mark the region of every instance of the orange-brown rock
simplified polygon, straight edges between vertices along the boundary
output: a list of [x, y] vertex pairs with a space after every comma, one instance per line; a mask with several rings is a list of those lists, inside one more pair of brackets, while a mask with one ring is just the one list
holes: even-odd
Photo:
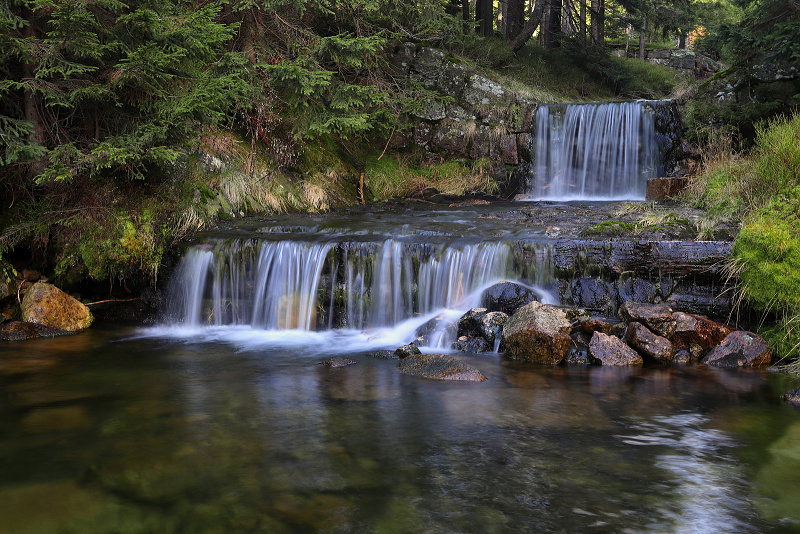
[[534, 301], [517, 310], [508, 320], [503, 329], [504, 344], [508, 355], [514, 359], [549, 364], [558, 364], [563, 360], [570, 345], [571, 324], [563, 311]]
[[769, 365], [771, 361], [771, 349], [764, 339], [750, 332], [744, 331], [734, 331], [725, 338], [721, 344], [710, 351], [702, 361], [704, 364], [721, 367], [755, 367]]
[[54, 286], [44, 283], [36, 283], [26, 293], [21, 305], [22, 319], [25, 321], [57, 328], [71, 332], [75, 332], [89, 327], [93, 320], [93, 316], [87, 307], [75, 299]]

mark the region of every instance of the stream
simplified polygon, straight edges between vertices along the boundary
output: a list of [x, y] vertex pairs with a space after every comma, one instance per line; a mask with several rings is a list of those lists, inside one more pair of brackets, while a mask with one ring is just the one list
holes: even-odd
[[[631, 140], [625, 120], [651, 128], [648, 119], [618, 119], [603, 105], [574, 114], [556, 108], [540, 113], [539, 132], [561, 143], [560, 155], [540, 146], [532, 195], [550, 202], [459, 202], [446, 206], [423, 203], [347, 208], [332, 213], [250, 217], [192, 236], [172, 274], [157, 321], [144, 327], [99, 322], [75, 336], [0, 344], [0, 534], [401, 533], [800, 533], [800, 416], [779, 397], [799, 380], [762, 369], [717, 369], [698, 364], [609, 367], [582, 364], [540, 365], [510, 360], [497, 351], [472, 354], [454, 351], [445, 332], [422, 351], [451, 354], [485, 374], [484, 382], [437, 381], [400, 374], [393, 350], [415, 339], [418, 327], [441, 315], [456, 318], [479, 303], [482, 291], [500, 279], [526, 285], [543, 303], [584, 308], [594, 316], [611, 319], [623, 301], [666, 302], [675, 309], [728, 320], [732, 307], [719, 270], [731, 247], [732, 233], [724, 230], [705, 241], [695, 239], [697, 213], [686, 208], [643, 223], [636, 214], [650, 205], [624, 201], [643, 198], [642, 175], [653, 172], [653, 143]], [[572, 148], [600, 135], [603, 164], [614, 184], [586, 170], [599, 167]], [[356, 364], [338, 368], [319, 365], [332, 356], [348, 357]], [[574, 168], [549, 168], [543, 153]], [[593, 134], [580, 130], [591, 118]], [[564, 201], [586, 197], [613, 201]], [[617, 148], [628, 141], [640, 148]]]

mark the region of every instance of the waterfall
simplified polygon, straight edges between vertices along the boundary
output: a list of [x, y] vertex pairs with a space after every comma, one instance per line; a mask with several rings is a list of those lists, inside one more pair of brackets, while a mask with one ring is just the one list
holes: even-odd
[[534, 118], [534, 164], [530, 193], [534, 199], [555, 200], [644, 200], [647, 178], [655, 176], [660, 160], [652, 102], [640, 101], [621, 103], [602, 103], [540, 106]]
[[346, 242], [338, 243], [288, 240], [279, 242], [251, 239], [247, 240], [216, 240], [190, 249], [181, 262], [171, 283], [168, 315], [170, 323], [190, 326], [209, 325], [244, 325], [267, 330], [311, 330], [342, 327], [359, 329], [395, 325], [415, 315], [432, 313], [445, 308], [468, 308], [470, 295], [490, 283], [513, 274], [511, 248], [507, 243], [439, 244], [403, 242], [397, 239], [363, 243]]

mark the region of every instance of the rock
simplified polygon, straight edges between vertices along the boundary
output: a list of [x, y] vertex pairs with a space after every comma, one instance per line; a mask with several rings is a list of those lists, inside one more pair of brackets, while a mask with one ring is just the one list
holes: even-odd
[[446, 118], [446, 109], [443, 104], [432, 99], [425, 101], [425, 105], [420, 111], [416, 112], [416, 116], [421, 119], [432, 121], [440, 120]]
[[489, 312], [480, 317], [480, 334], [493, 348], [495, 345], [497, 340], [502, 340], [502, 335], [503, 329], [508, 320], [508, 315], [505, 313], [496, 311], [494, 312]]
[[467, 70], [464, 66], [453, 63], [449, 61], [444, 61], [437, 80], [437, 84], [441, 90], [450, 96], [455, 97], [459, 95], [464, 88], [466, 82]]
[[594, 361], [602, 365], [638, 365], [643, 363], [641, 356], [615, 336], [610, 336], [596, 331], [593, 335], [589, 344], [589, 354]]
[[744, 331], [734, 331], [723, 340], [721, 344], [711, 350], [702, 361], [703, 364], [721, 367], [755, 367], [768, 365], [771, 361], [771, 349], [764, 339], [750, 332]]
[[471, 136], [470, 158], [475, 159], [485, 158], [489, 156], [489, 152], [491, 141], [491, 135], [490, 128], [485, 125], [479, 125]]
[[571, 341], [569, 336], [571, 329], [571, 324], [563, 311], [537, 302], [531, 302], [521, 308], [509, 318], [503, 329], [503, 338], [507, 354], [514, 359], [550, 364], [559, 364], [565, 356]]
[[660, 362], [667, 363], [671, 361], [673, 356], [673, 345], [668, 339], [654, 334], [642, 324], [637, 322], [630, 322], [625, 333], [625, 339], [629, 345], [643, 355]]
[[672, 363], [677, 364], [689, 364], [692, 360], [692, 355], [686, 350], [680, 350], [675, 353], [672, 359]]
[[474, 106], [478, 105], [503, 104], [507, 104], [505, 90], [502, 86], [480, 75], [473, 74], [468, 79], [464, 89], [463, 96], [465, 101]]
[[588, 350], [589, 350], [589, 342], [590, 338], [584, 333], [578, 332], [572, 334], [571, 337], [572, 341], [565, 357], [564, 361], [569, 364], [587, 364], [591, 363]]
[[412, 64], [412, 69], [420, 75], [420, 77], [426, 85], [434, 85], [438, 79], [445, 56], [444, 52], [428, 47], [423, 47], [418, 52]]
[[398, 359], [396, 351], [388, 350], [380, 350], [369, 353], [369, 356], [379, 359]]
[[[464, 156], [468, 156], [468, 137], [462, 125], [458, 122], [451, 119], [444, 119], [439, 124], [433, 136], [432, 143], [434, 146], [446, 151], [456, 153]], [[444, 118], [444, 108], [442, 108], [442, 118]]]
[[407, 75], [416, 54], [416, 44], [411, 42], [407, 42], [398, 46], [397, 50], [391, 59], [391, 64], [393, 68], [393, 71], [403, 75]]
[[439, 354], [411, 355], [401, 360], [397, 367], [405, 374], [425, 378], [444, 380], [483, 381], [487, 378], [478, 370], [449, 355]]
[[3, 278], [0, 278], [0, 300], [1, 300], [11, 295], [12, 293], [10, 289]]
[[491, 352], [493, 348], [483, 337], [475, 337], [461, 336], [457, 341], [452, 344], [452, 349], [468, 353], [476, 353]]
[[333, 368], [343, 367], [355, 364], [358, 362], [347, 358], [341, 357], [333, 357], [319, 363], [322, 365]]
[[44, 337], [53, 337], [67, 335], [72, 333], [61, 329], [28, 322], [18, 321], [11, 321], [0, 325], [0, 340], [7, 341], [19, 341]]
[[690, 349], [690, 345], [696, 345], [700, 347], [700, 351], [704, 352], [720, 344], [730, 333], [734, 331], [732, 328], [702, 316], [680, 312], [676, 312], [672, 314], [676, 321], [676, 326], [674, 331], [670, 338], [677, 349]]
[[499, 145], [501, 158], [503, 163], [509, 165], [516, 165], [519, 163], [519, 159], [517, 145], [517, 140], [516, 135], [512, 134], [500, 136]]
[[590, 317], [580, 323], [580, 327], [586, 334], [591, 335], [596, 331], [607, 333], [611, 325], [607, 322], [600, 319]]
[[646, 201], [663, 201], [675, 196], [682, 192], [688, 185], [688, 178], [682, 177], [658, 177], [647, 179], [646, 196]]
[[793, 405], [800, 406], [800, 387], [786, 391], [782, 396], [782, 399], [786, 402]]
[[482, 336], [481, 321], [482, 317], [487, 313], [487, 308], [473, 308], [468, 311], [459, 319], [457, 335], [460, 337], [465, 336], [471, 337]]
[[418, 346], [429, 346], [436, 341], [434, 337], [438, 332], [442, 332], [445, 339], [451, 339], [457, 336], [458, 324], [443, 315], [440, 315], [419, 326], [415, 332], [416, 339], [415, 344]]
[[672, 315], [672, 310], [667, 304], [654, 304], [631, 302], [624, 302], [620, 307], [618, 313], [620, 318], [627, 323], [635, 321], [643, 324], [648, 327], [651, 331], [663, 337], [669, 338], [675, 330], [676, 324], [675, 318]]
[[534, 291], [522, 285], [510, 282], [504, 281], [491, 286], [484, 291], [481, 296], [481, 306], [485, 308], [490, 312], [499, 311], [511, 316], [519, 309], [529, 303], [534, 301], [538, 301], [538, 296]]
[[92, 324], [93, 316], [86, 306], [54, 286], [43, 283], [37, 283], [27, 291], [21, 305], [22, 319], [26, 321], [57, 328], [71, 332], [75, 332], [87, 328]]
[[27, 269], [23, 269], [22, 274], [23, 278], [28, 281], [33, 282], [40, 281], [41, 275], [38, 271]]
[[420, 349], [416, 345], [412, 344], [408, 344], [395, 349], [395, 355], [400, 358], [405, 358], [409, 356], [421, 354]]

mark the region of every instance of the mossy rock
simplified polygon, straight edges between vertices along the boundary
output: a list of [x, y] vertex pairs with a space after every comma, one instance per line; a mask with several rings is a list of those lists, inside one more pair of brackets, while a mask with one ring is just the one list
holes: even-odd
[[88, 307], [52, 285], [40, 282], [35, 284], [26, 292], [21, 305], [22, 317], [24, 321], [61, 329], [70, 332], [76, 332], [87, 328], [93, 323], [93, 317]]

